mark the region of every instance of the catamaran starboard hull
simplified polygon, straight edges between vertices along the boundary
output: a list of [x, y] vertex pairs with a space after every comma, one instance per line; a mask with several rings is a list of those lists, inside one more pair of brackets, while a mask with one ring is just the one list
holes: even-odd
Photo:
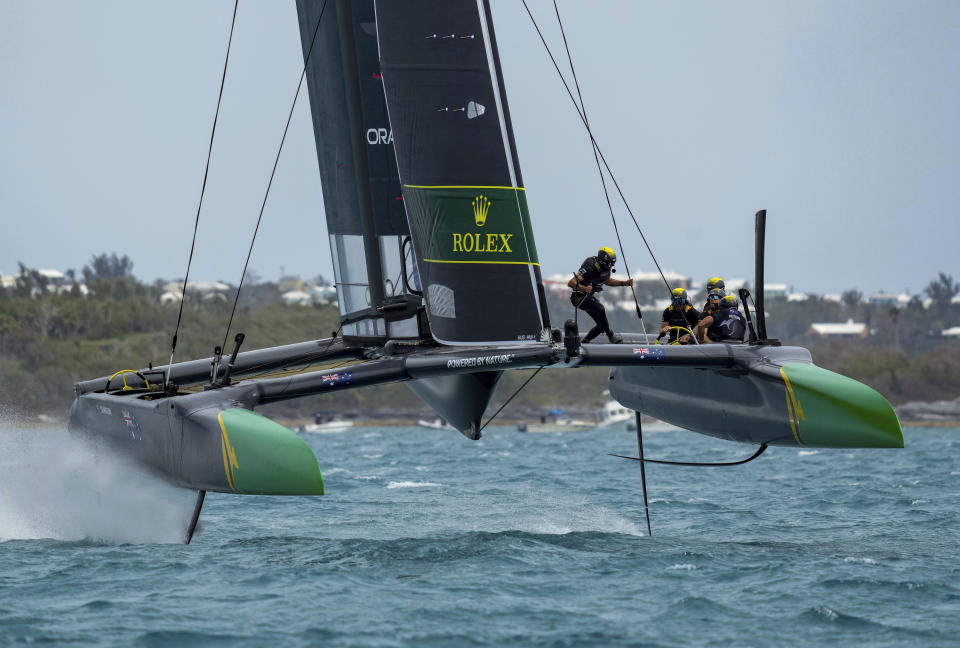
[[903, 440], [901, 426], [893, 409], [883, 396], [864, 384], [813, 365], [809, 351], [803, 348], [735, 345], [705, 345], [699, 352], [729, 354], [729, 366], [695, 367], [664, 363], [664, 359], [672, 355], [697, 355], [696, 346], [679, 353], [678, 347], [634, 349], [638, 361], [631, 366], [617, 366], [610, 371], [610, 394], [626, 407], [692, 431], [728, 440], [759, 444], [835, 448], [902, 448]]

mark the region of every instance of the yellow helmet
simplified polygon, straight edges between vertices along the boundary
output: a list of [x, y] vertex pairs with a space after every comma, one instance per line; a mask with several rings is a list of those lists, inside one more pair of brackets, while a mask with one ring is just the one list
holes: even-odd
[[725, 295], [721, 300], [721, 308], [736, 308], [738, 304], [737, 298], [733, 295]]
[[600, 266], [606, 268], [611, 268], [616, 261], [616, 253], [612, 248], [604, 246], [600, 248], [597, 255], [597, 261]]
[[714, 289], [725, 289], [725, 284], [722, 278], [718, 277], [712, 277], [707, 281], [706, 288], [707, 292], [708, 292]]

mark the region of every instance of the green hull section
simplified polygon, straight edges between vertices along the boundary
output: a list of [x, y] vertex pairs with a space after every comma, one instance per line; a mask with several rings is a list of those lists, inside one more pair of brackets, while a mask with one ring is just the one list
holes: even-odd
[[225, 476], [230, 487], [237, 493], [272, 495], [323, 495], [324, 489], [321, 471], [314, 453], [302, 439], [289, 429], [253, 412], [243, 409], [235, 408], [221, 411], [217, 417], [221, 430], [221, 449]]
[[781, 367], [785, 388], [785, 404], [791, 431], [800, 445], [822, 447], [879, 448], [902, 448], [904, 444], [900, 422], [888, 401], [873, 389], [852, 379], [812, 365], [793, 363]]
[[[808, 352], [802, 348], [741, 345], [705, 345], [704, 349], [675, 347], [636, 349], [637, 365], [614, 367], [609, 384], [611, 394], [624, 406], [685, 429], [733, 441], [781, 446], [839, 448], [902, 448], [904, 444], [901, 426], [891, 405], [875, 390], [854, 380], [815, 366]], [[704, 363], [697, 365], [697, 356], [702, 356]], [[685, 359], [690, 363], [687, 367], [678, 364]], [[716, 365], [717, 358], [722, 359], [722, 368]]]
[[414, 220], [415, 230], [420, 236], [423, 260], [429, 263], [528, 264], [539, 264], [532, 234], [533, 230], [523, 187], [421, 187], [404, 185], [405, 199], [410, 209], [418, 217]]

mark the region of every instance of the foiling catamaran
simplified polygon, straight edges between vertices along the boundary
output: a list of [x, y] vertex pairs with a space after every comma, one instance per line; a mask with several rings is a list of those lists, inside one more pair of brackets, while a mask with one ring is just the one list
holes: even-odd
[[[900, 424], [890, 404], [871, 387], [815, 366], [807, 349], [781, 346], [766, 336], [761, 293], [755, 297], [756, 326], [749, 343], [661, 346], [638, 334], [633, 345], [581, 344], [575, 322], [551, 328], [503, 82], [488, 0], [296, 0], [339, 305], [342, 336], [239, 353], [243, 335], [238, 333], [232, 354], [166, 365], [78, 382], [70, 415], [70, 431], [101, 440], [178, 486], [199, 492], [186, 539], [192, 537], [206, 492], [279, 495], [321, 495], [325, 489], [316, 455], [293, 431], [255, 412], [258, 405], [401, 381], [468, 439], [480, 439], [483, 416], [504, 371], [610, 366], [608, 391], [623, 406], [644, 414], [698, 433], [759, 446], [758, 453], [769, 445], [838, 448], [904, 446]], [[763, 211], [758, 216], [757, 286], [762, 286]]]

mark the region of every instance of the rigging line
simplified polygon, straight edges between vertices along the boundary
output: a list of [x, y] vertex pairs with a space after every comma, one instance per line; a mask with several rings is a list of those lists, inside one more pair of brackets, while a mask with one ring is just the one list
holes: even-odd
[[[321, 355], [318, 357], [310, 360], [307, 364], [303, 366], [302, 371], [305, 372], [316, 363], [323, 361], [324, 357], [322, 354], [325, 354], [332, 346], [337, 339], [344, 325], [341, 323], [337, 330], [333, 332], [329, 342], [323, 350], [319, 352]], [[287, 370], [290, 365], [284, 365], [280, 370]], [[270, 373], [269, 372], [262, 372], [264, 373]]]
[[[588, 134], [591, 140], [591, 147], [600, 178], [608, 209], [614, 228], [622, 258], [629, 278], [631, 276], [625, 252], [619, 232], [602, 167], [600, 163], [591, 129], [587, 117], [587, 113], [572, 59], [572, 55], [568, 43], [556, 0], [553, 3], [567, 58], [579, 101], [579, 105]], [[630, 289], [639, 318], [642, 322], [642, 315], [634, 287], [631, 284]]]
[[[588, 128], [591, 141], [597, 152], [630, 216], [661, 276], [668, 290], [672, 292], [670, 285], [665, 276], [628, 202], [599, 145]], [[586, 118], [581, 112], [576, 100], [555, 58], [525, 0], [523, 0], [523, 4], [548, 54], [551, 60], [582, 122], [587, 126]]]
[[758, 450], [748, 458], [736, 461], [728, 462], [715, 462], [711, 463], [697, 462], [683, 462], [660, 460], [648, 459], [615, 454], [609, 454], [609, 456], [628, 459], [636, 461], [642, 461], [645, 463], [653, 463], [665, 465], [669, 465], [695, 467], [720, 467], [741, 465], [749, 462], [755, 459], [763, 453], [767, 448], [767, 444], [761, 444]]
[[[326, 353], [330, 349], [340, 333], [343, 327], [342, 321], [337, 330], [333, 332], [332, 336], [329, 342], [322, 353]], [[312, 365], [312, 361], [310, 364]], [[311, 365], [307, 365], [308, 367]]]
[[324, 0], [311, 41], [297, 88], [289, 113], [264, 196], [242, 273], [226, 330], [223, 344], [220, 348], [225, 348], [238, 303], [245, 275], [247, 271], [253, 248], [278, 164], [289, 128], [294, 110], [305, 78], [305, 74], [310, 57], [316, 43], [316, 39], [325, 9], [328, 0]]
[[540, 366], [504, 403], [480, 428], [477, 432], [481, 432], [492, 421], [496, 418], [499, 414], [526, 386], [545, 366]]
[[174, 356], [177, 343], [179, 328], [181, 324], [188, 279], [194, 253], [200, 215], [208, 177], [214, 139], [223, 92], [234, 30], [239, 0], [235, 0], [235, 2], [220, 88], [208, 149], [208, 153], [199, 202], [195, 220], [194, 230], [182, 292], [177, 322], [171, 344], [171, 354], [168, 366], [167, 380], [169, 381], [173, 366]]

